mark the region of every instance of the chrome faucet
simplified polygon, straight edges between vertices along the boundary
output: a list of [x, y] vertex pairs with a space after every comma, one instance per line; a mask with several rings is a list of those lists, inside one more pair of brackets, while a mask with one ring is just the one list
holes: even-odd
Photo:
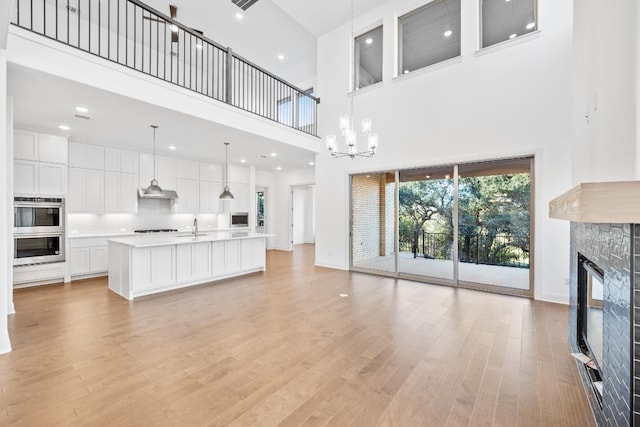
[[196, 236], [199, 234], [198, 225], [198, 219], [196, 218], [194, 218], [193, 225], [193, 235]]

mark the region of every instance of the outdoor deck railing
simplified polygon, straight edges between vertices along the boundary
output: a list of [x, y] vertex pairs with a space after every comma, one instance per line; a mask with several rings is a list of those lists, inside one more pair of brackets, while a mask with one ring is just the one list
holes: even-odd
[[143, 73], [296, 129], [317, 137], [317, 98], [272, 74], [206, 37], [198, 31], [188, 27], [137, 0], [14, 0], [11, 21], [14, 25]]
[[[529, 237], [516, 235], [500, 234], [493, 236], [481, 233], [473, 234], [466, 234], [460, 233], [458, 237], [459, 242], [458, 257], [460, 262], [504, 266], [529, 268]], [[445, 233], [429, 233], [423, 230], [399, 229], [399, 252], [410, 252], [416, 257], [421, 257], [439, 260], [453, 260], [453, 234]]]

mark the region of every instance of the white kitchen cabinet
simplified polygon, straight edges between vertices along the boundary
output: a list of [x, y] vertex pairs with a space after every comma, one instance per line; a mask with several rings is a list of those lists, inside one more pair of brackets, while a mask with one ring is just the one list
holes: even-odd
[[38, 161], [38, 135], [36, 132], [26, 131], [16, 129], [14, 132], [14, 146], [13, 155], [14, 159], [29, 160]]
[[178, 282], [186, 282], [200, 279], [211, 276], [211, 242], [203, 242], [201, 243], [187, 244], [177, 245], [177, 261], [176, 265]]
[[100, 213], [104, 211], [104, 205], [105, 201], [104, 194], [104, 171], [75, 168], [69, 168], [69, 177], [67, 209], [70, 213]]
[[236, 273], [242, 270], [241, 254], [241, 241], [239, 240], [224, 241], [225, 247], [225, 274], [231, 274]]
[[234, 199], [229, 201], [230, 207], [230, 212], [250, 212], [250, 199], [251, 195], [249, 192], [249, 184], [240, 184], [236, 183], [234, 184], [230, 184], [230, 190], [234, 196]]
[[63, 196], [67, 194], [67, 169], [66, 165], [56, 164], [52, 163], [38, 162], [38, 194], [43, 195], [59, 195]]
[[14, 193], [27, 195], [46, 195], [65, 196], [67, 192], [66, 189], [66, 166], [58, 164], [21, 160], [14, 160]]
[[44, 162], [60, 164], [67, 164], [67, 138], [52, 135], [38, 134], [38, 159], [40, 162]]
[[200, 181], [210, 181], [223, 182], [222, 166], [221, 165], [213, 164], [199, 163], [200, 175]]
[[140, 248], [134, 248], [132, 255], [132, 263], [131, 267], [132, 273], [132, 284], [134, 292], [170, 285], [175, 283], [176, 279], [174, 267], [175, 246], [161, 246], [163, 247]]
[[212, 276], [221, 276], [225, 274], [225, 264], [226, 260], [225, 251], [225, 241], [220, 241], [218, 242], [212, 242], [211, 255], [212, 253], [211, 264]]
[[249, 184], [249, 168], [245, 167], [237, 166], [233, 165], [229, 165], [228, 178], [229, 182], [232, 183]]
[[14, 168], [13, 172], [14, 178], [14, 194], [29, 194], [33, 195], [38, 193], [38, 162], [25, 160], [14, 160]]
[[138, 174], [139, 168], [139, 155], [137, 152], [126, 150], [120, 150], [120, 172], [128, 174]]
[[71, 141], [68, 145], [68, 163], [70, 167], [74, 167], [99, 170], [103, 170], [105, 165], [105, 147], [97, 145], [83, 143], [75, 141]]
[[105, 147], [104, 152], [104, 170], [107, 171], [120, 172], [121, 168], [120, 163], [120, 150], [115, 148]]
[[106, 213], [137, 213], [137, 196], [136, 189], [137, 177], [132, 174], [128, 174], [110, 171], [105, 171], [105, 204], [104, 209]]
[[265, 265], [265, 253], [266, 249], [265, 244], [265, 239], [247, 239], [241, 241], [241, 253], [242, 269], [246, 270], [258, 268]]
[[79, 248], [70, 248], [69, 253], [69, 268], [71, 276], [77, 276], [90, 274], [90, 248], [86, 247], [81, 247]]
[[198, 162], [180, 159], [177, 159], [176, 164], [176, 175], [177, 179], [186, 179], [199, 180], [199, 166]]
[[69, 141], [68, 146], [68, 166], [71, 167], [84, 168], [86, 165], [86, 144], [79, 142], [73, 141]]
[[67, 164], [67, 140], [65, 137], [43, 134], [37, 132], [15, 129], [14, 132], [14, 151], [13, 155], [14, 159], [28, 160], [52, 163], [63, 164]]
[[199, 188], [200, 192], [199, 197], [199, 213], [218, 213], [222, 211], [220, 202], [219, 201], [219, 196], [223, 190], [222, 183], [218, 182], [202, 181], [199, 182]]
[[94, 247], [90, 247], [90, 272], [94, 273], [103, 272], [107, 272], [108, 268], [108, 248], [105, 244], [104, 246]]
[[106, 238], [97, 238], [79, 238], [69, 239], [69, 253], [68, 257], [69, 263], [69, 275], [74, 276], [97, 275], [106, 273], [108, 269], [108, 247]]
[[132, 151], [116, 149], [116, 148], [105, 147], [104, 160], [104, 167], [105, 171], [121, 172], [129, 174], [138, 174], [139, 162], [138, 153]]
[[85, 212], [94, 212], [99, 213], [104, 211], [104, 171], [92, 170], [85, 170], [86, 192], [86, 201]]
[[174, 203], [176, 213], [198, 213], [199, 207], [199, 191], [198, 180], [178, 178], [177, 181], [177, 185], [176, 190], [179, 198]]

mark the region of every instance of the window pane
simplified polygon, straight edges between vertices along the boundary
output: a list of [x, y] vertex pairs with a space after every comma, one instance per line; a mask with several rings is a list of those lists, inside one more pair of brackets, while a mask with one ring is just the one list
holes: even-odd
[[409, 13], [399, 18], [400, 42], [400, 73], [407, 73], [460, 55], [461, 48], [460, 25], [460, 0], [440, 0], [428, 4], [424, 7]]
[[383, 51], [382, 47], [383, 33], [383, 28], [381, 26], [355, 38], [355, 89], [362, 88], [378, 82], [382, 81], [382, 69]]
[[482, 47], [486, 47], [498, 43], [535, 31], [537, 29], [536, 14], [536, 0], [482, 0]]

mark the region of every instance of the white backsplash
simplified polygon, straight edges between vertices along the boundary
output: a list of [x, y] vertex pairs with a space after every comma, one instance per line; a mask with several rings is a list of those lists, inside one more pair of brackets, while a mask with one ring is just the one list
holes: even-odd
[[68, 235], [132, 232], [138, 229], [177, 229], [181, 231], [191, 231], [194, 218], [198, 218], [199, 230], [214, 229], [228, 229], [228, 214], [180, 214], [172, 213], [171, 202], [167, 200], [139, 199], [138, 214], [69, 214], [66, 228]]

